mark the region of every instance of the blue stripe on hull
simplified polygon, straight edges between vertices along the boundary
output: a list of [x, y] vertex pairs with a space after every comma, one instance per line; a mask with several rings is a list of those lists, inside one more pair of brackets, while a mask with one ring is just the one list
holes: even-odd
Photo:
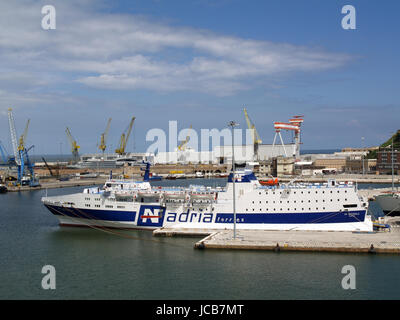
[[136, 217], [136, 212], [124, 211], [101, 210], [89, 209], [80, 209], [61, 207], [53, 206], [49, 205], [45, 205], [54, 215], [88, 219], [110, 221], [127, 221], [134, 222]]
[[[366, 210], [361, 210], [357, 211], [328, 212], [300, 213], [237, 213], [237, 223], [242, 224], [312, 224], [335, 223], [346, 223], [363, 222], [365, 219]], [[130, 222], [136, 222], [136, 216], [137, 212], [88, 209], [82, 209], [68, 208], [49, 205], [45, 205], [54, 215], [88, 219], [121, 222], [125, 221]], [[141, 206], [137, 225], [161, 227], [163, 225], [164, 219], [169, 222], [180, 222], [177, 213], [163, 213], [163, 209], [159, 213], [159, 219], [144, 218], [145, 213], [145, 209], [154, 210], [154, 208], [161, 209], [161, 207], [145, 206]], [[191, 216], [190, 220], [186, 219], [185, 221], [206, 223], [213, 223], [214, 219], [204, 219], [205, 214], [197, 214], [192, 212], [188, 213], [184, 212], [182, 213]], [[233, 213], [216, 213], [215, 223], [233, 223]], [[174, 215], [173, 221], [169, 217]], [[192, 219], [192, 215], [196, 215], [196, 217]], [[202, 216], [204, 218], [197, 218]]]
[[[331, 212], [299, 213], [256, 213], [246, 214], [240, 213], [236, 214], [237, 223], [262, 224], [287, 224], [332, 223], [351, 223], [364, 221], [366, 210], [359, 210], [361, 211], [343, 212]], [[226, 223], [233, 222], [233, 213], [218, 213], [216, 219], [215, 223]]]

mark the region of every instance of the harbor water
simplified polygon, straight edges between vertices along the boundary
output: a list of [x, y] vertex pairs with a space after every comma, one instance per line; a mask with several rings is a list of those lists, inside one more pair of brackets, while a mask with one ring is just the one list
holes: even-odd
[[[357, 254], [286, 252], [219, 250], [196, 250], [192, 247], [198, 238], [155, 238], [150, 231], [139, 231], [103, 230], [87, 228], [59, 227], [57, 219], [40, 203], [40, 198], [46, 194], [45, 189], [31, 192], [14, 192], [0, 195], [1, 210], [0, 239], [0, 299], [263, 299], [400, 299], [400, 256], [388, 254]], [[46, 265], [53, 265], [56, 271], [56, 290], [45, 290], [41, 288], [42, 268]], [[344, 290], [341, 284], [344, 276], [341, 272], [344, 265], [353, 265], [356, 271], [356, 290]], [[213, 185], [225, 185], [225, 179], [197, 179], [153, 182], [158, 185], [178, 184], [185, 185], [192, 183]], [[82, 187], [48, 190], [48, 195], [55, 195], [80, 192]], [[372, 201], [370, 208], [371, 214], [378, 216], [382, 214], [376, 203]], [[372, 186], [360, 184], [359, 188], [367, 188]]]

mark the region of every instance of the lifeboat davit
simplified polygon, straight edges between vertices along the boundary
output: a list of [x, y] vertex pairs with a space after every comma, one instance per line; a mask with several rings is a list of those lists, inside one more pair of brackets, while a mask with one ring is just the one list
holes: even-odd
[[275, 179], [261, 180], [258, 182], [262, 185], [267, 186], [274, 186], [279, 184], [278, 180], [276, 177]]

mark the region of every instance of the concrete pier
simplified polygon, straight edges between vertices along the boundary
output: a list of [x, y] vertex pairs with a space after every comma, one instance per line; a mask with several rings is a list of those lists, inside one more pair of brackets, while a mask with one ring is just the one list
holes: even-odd
[[30, 191], [46, 189], [63, 188], [70, 187], [85, 186], [89, 186], [100, 185], [105, 184], [106, 178], [98, 178], [94, 179], [73, 179], [66, 181], [56, 181], [56, 180], [45, 182], [40, 182], [40, 186], [35, 187], [25, 186], [19, 186], [7, 185], [8, 192]]
[[[382, 194], [389, 193], [392, 191], [392, 188], [378, 188], [374, 189], [366, 189], [358, 190], [358, 192], [361, 196], [369, 198], [367, 199], [369, 200], [375, 200], [375, 197]], [[399, 187], [395, 188], [395, 192], [400, 192], [398, 188]]]
[[170, 228], [157, 229], [152, 233], [156, 236], [191, 236], [196, 237], [206, 234], [207, 236], [194, 244], [194, 247], [198, 249], [231, 249], [254, 250], [266, 250], [278, 252], [283, 251], [300, 251], [333, 252], [368, 253], [385, 253], [400, 254], [400, 217], [387, 218], [385, 222], [391, 226], [391, 231], [385, 231], [366, 233], [344, 232], [302, 231], [281, 231], [247, 230], [237, 230], [237, 234], [236, 239], [233, 239], [233, 230], [205, 230]]

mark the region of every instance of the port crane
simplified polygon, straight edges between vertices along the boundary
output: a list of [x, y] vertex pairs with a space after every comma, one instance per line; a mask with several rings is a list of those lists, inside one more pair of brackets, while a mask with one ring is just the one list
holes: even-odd
[[99, 148], [102, 151], [103, 155], [106, 148], [106, 142], [110, 126], [111, 120], [113, 119], [109, 118], [107, 124], [105, 131], [101, 134], [101, 138]]
[[262, 141], [256, 129], [254, 124], [251, 120], [247, 112], [246, 108], [243, 108], [246, 121], [248, 127], [251, 132], [254, 149], [254, 154], [256, 158], [257, 160], [258, 158], [258, 148], [259, 144], [262, 144]]
[[294, 156], [297, 159], [301, 158], [300, 157], [300, 137], [301, 125], [304, 121], [304, 116], [294, 116], [293, 118], [288, 121], [290, 122], [274, 122], [275, 134], [273, 142], [273, 149], [275, 146], [275, 144], [277, 136], [279, 136], [282, 145], [285, 153], [286, 158], [287, 154], [285, 146], [282, 138], [281, 131], [281, 130], [285, 130], [294, 132], [295, 138], [295, 142], [296, 150]]
[[73, 157], [73, 162], [76, 163], [79, 159], [79, 150], [80, 146], [76, 144], [78, 143], [76, 141], [73, 137], [68, 127], [66, 129], [66, 133], [71, 146], [71, 150]]
[[[178, 147], [179, 152], [180, 151], [184, 151], [185, 150], [188, 143], [190, 139], [190, 135], [189, 134], [185, 137], [187, 138], [181, 142]], [[193, 129], [192, 128], [192, 125], [191, 124], [189, 130]]]
[[[14, 118], [13, 113], [10, 107], [8, 110], [8, 116], [10, 132], [13, 149], [15, 161], [18, 170], [17, 183], [21, 185], [28, 184], [31, 186], [38, 186], [39, 184], [34, 175], [34, 170], [29, 158], [28, 153], [34, 146], [32, 146], [27, 149], [26, 146], [26, 142], [27, 136], [30, 120], [28, 119], [24, 132], [17, 141], [17, 135], [16, 131]], [[29, 180], [25, 178], [27, 171], [28, 170], [30, 175]]]
[[[116, 153], [120, 155], [124, 155], [125, 153], [126, 146], [132, 129], [133, 124], [135, 120], [135, 116], [134, 118], [133, 116], [128, 127], [122, 134], [120, 139], [119, 146], [115, 151]], [[125, 133], [126, 130], [126, 135]]]

